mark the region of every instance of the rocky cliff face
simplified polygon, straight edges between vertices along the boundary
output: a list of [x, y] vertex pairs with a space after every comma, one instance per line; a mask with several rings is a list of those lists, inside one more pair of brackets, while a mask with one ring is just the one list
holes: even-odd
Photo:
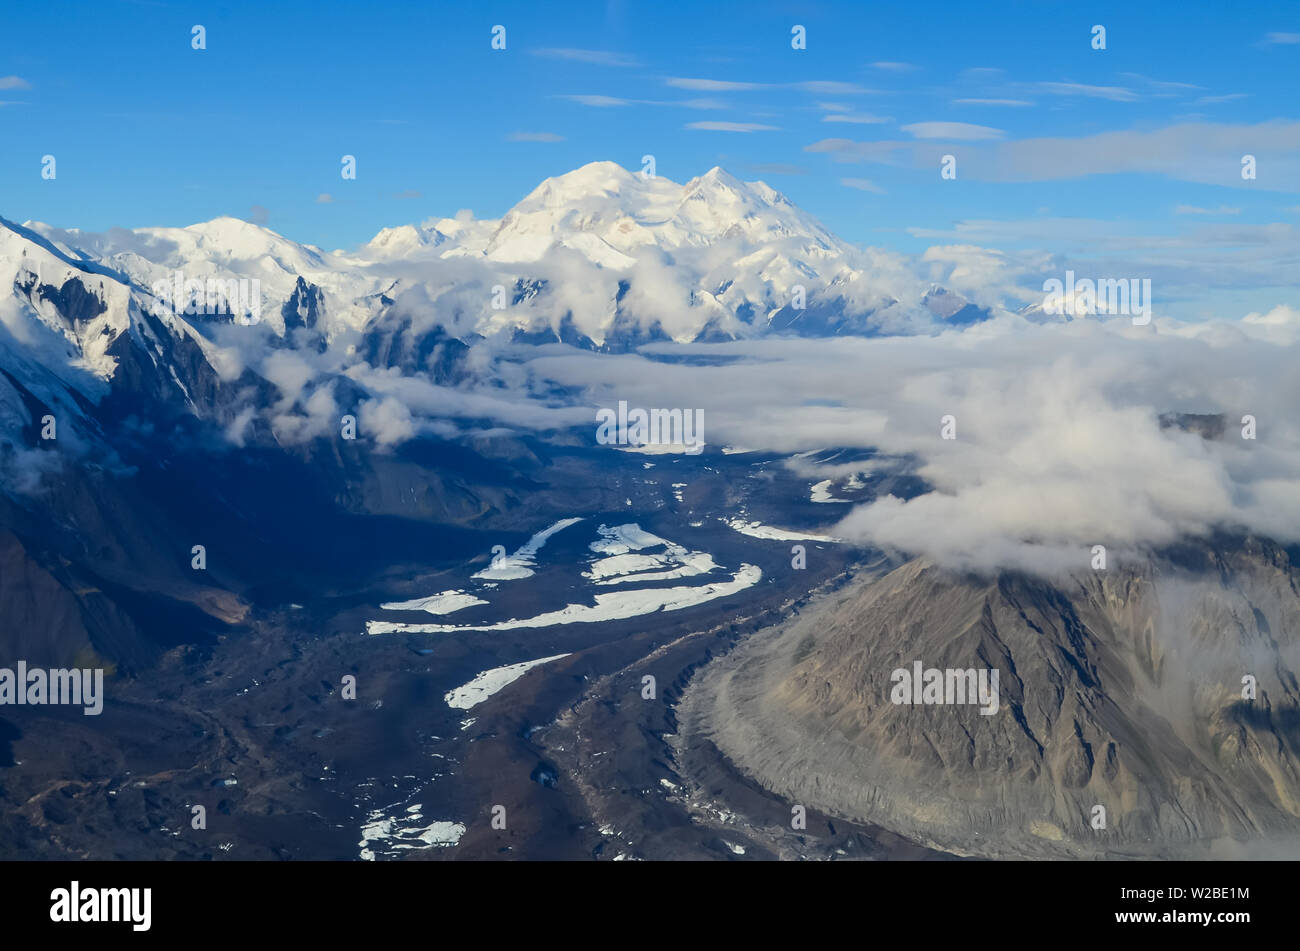
[[[746, 773], [787, 798], [849, 818], [874, 822], [948, 851], [985, 856], [1209, 856], [1276, 857], [1300, 854], [1300, 690], [1295, 673], [1300, 657], [1300, 573], [1282, 549], [1251, 541], [1184, 548], [1136, 568], [1094, 572], [1052, 583], [1017, 575], [986, 579], [956, 575], [916, 560], [882, 576], [860, 577], [801, 617], [754, 639], [701, 674], [683, 702], [683, 727], [705, 733]], [[925, 668], [998, 669], [1001, 703], [993, 716], [972, 704], [894, 704], [892, 673], [920, 661]], [[1243, 699], [1245, 677], [1255, 678], [1255, 699]]]

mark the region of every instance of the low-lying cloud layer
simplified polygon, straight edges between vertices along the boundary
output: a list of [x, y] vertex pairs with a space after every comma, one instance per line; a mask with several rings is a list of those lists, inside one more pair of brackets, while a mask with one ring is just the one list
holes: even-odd
[[[826, 341], [767, 340], [683, 348], [743, 359], [730, 365], [701, 367], [659, 363], [642, 358], [576, 355], [538, 358], [531, 367], [546, 378], [585, 387], [598, 403], [619, 398], [637, 405], [704, 408], [710, 441], [785, 452], [831, 447], [870, 447], [923, 478], [934, 490], [908, 502], [888, 496], [856, 508], [835, 527], [835, 534], [972, 569], [1006, 567], [1051, 571], [1088, 566], [1091, 546], [1104, 544], [1112, 557], [1220, 528], [1244, 529], [1288, 542], [1300, 540], [1300, 432], [1293, 413], [1300, 400], [1300, 380], [1294, 372], [1300, 313], [1282, 308], [1238, 322], [1135, 328], [1125, 320], [1038, 326], [1010, 317], [938, 336]], [[1213, 440], [1159, 421], [1168, 413], [1223, 414], [1226, 423], [1222, 437]], [[941, 418], [955, 417], [956, 439], [941, 439]], [[1242, 439], [1242, 417], [1255, 417], [1257, 439]]]

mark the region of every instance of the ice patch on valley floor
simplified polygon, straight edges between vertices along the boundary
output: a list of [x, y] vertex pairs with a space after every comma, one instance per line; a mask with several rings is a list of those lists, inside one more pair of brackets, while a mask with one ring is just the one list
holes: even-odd
[[763, 575], [760, 567], [744, 563], [730, 580], [711, 582], [703, 585], [629, 590], [595, 594], [595, 605], [571, 604], [560, 610], [525, 618], [480, 625], [428, 624], [412, 624], [370, 621], [367, 625], [367, 633], [374, 635], [389, 633], [448, 633], [460, 631], [492, 631], [546, 627], [559, 624], [586, 623], [626, 619], [660, 611], [675, 611], [729, 596], [757, 584]]
[[[448, 633], [456, 631], [490, 631], [625, 619], [655, 612], [678, 610], [730, 595], [758, 583], [763, 573], [755, 566], [744, 563], [730, 579], [713, 581], [694, 587], [627, 589], [594, 595], [595, 604], [570, 603], [562, 609], [526, 618], [477, 625], [425, 624], [375, 620], [367, 621], [366, 632], [371, 635], [394, 633]], [[596, 586], [626, 585], [635, 582], [662, 582], [712, 573], [721, 569], [709, 553], [690, 549], [646, 531], [634, 522], [611, 526], [602, 524], [597, 527], [598, 538], [588, 546], [599, 557], [591, 559], [583, 577]], [[474, 579], [490, 575], [500, 578], [513, 571], [520, 577], [531, 575], [535, 555], [551, 535], [583, 519], [569, 517], [535, 535], [510, 558], [498, 558], [495, 568], [473, 575]], [[384, 610], [421, 610], [444, 615], [466, 607], [490, 603], [466, 591], [455, 589], [424, 598], [382, 604]], [[496, 587], [496, 582], [481, 582], [478, 591]]]
[[460, 590], [450, 590], [429, 597], [397, 602], [382, 603], [380, 607], [385, 610], [398, 611], [424, 611], [431, 614], [444, 615], [475, 605], [488, 604], [489, 602]]
[[531, 668], [571, 655], [565, 653], [534, 660], [490, 669], [479, 674], [469, 682], [445, 694], [445, 700], [450, 707], [467, 710], [484, 701], [521, 677]]
[[661, 455], [700, 455], [705, 445], [704, 443], [644, 443], [617, 447], [620, 451], [640, 454]]
[[795, 532], [764, 525], [757, 521], [748, 521], [738, 517], [729, 519], [725, 518], [720, 519], [735, 531], [748, 536], [762, 539], [784, 541], [819, 541], [831, 543], [839, 543], [844, 540], [837, 537], [804, 532]]
[[849, 503], [850, 500], [842, 499], [833, 497], [830, 493], [830, 488], [832, 484], [832, 480], [826, 479], [811, 486], [810, 495], [811, 501], [817, 503]]
[[[718, 567], [711, 555], [705, 552], [689, 550], [682, 546], [644, 531], [636, 524], [613, 526], [600, 525], [597, 529], [602, 538], [588, 546], [595, 552], [602, 553], [607, 557], [593, 560], [583, 576], [597, 585], [610, 585], [636, 581], [655, 581], [668, 580], [708, 573]], [[662, 546], [663, 552], [647, 554], [633, 553]]]
[[489, 567], [474, 574], [472, 578], [490, 580], [516, 580], [532, 576], [536, 555], [551, 536], [564, 529], [583, 520], [580, 516], [560, 520], [544, 530], [533, 535], [527, 543], [510, 555], [496, 558]]
[[448, 847], [456, 845], [467, 829], [464, 824], [452, 821], [435, 821], [421, 828], [421, 804], [409, 806], [401, 816], [386, 816], [387, 809], [372, 810], [361, 830], [360, 859], [373, 862], [380, 855], [390, 856], [397, 852], [427, 847]]
[[603, 524], [597, 527], [597, 532], [602, 537], [589, 546], [590, 550], [599, 554], [616, 555], [635, 551], [665, 543], [663, 539], [641, 529], [635, 522], [610, 527]]

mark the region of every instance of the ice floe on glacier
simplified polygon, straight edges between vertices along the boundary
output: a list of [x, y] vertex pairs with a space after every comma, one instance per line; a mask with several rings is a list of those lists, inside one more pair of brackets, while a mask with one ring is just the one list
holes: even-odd
[[475, 605], [486, 604], [490, 602], [460, 590], [450, 590], [432, 596], [397, 602], [381, 603], [381, 609], [396, 611], [424, 611], [431, 614], [444, 615]]
[[527, 543], [510, 555], [502, 555], [495, 557], [489, 567], [474, 574], [473, 578], [487, 580], [516, 580], [528, 577], [534, 574], [533, 568], [537, 554], [551, 536], [564, 529], [583, 520], [580, 516], [560, 520], [544, 530], [533, 535]]
[[531, 668], [571, 655], [565, 653], [543, 658], [490, 669], [482, 672], [467, 683], [445, 694], [444, 699], [450, 707], [467, 710], [484, 701], [521, 677]]

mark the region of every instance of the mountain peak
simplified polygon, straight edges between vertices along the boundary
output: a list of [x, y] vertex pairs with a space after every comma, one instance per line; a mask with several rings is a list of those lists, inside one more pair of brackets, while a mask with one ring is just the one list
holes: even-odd
[[706, 184], [715, 185], [737, 190], [746, 189], [746, 183], [741, 181], [719, 166], [714, 166], [702, 175], [691, 180], [685, 187], [689, 189], [694, 186]]
[[519, 205], [556, 206], [588, 197], [618, 195], [628, 188], [637, 186], [642, 179], [613, 161], [599, 161], [589, 163], [561, 175], [549, 177], [540, 183]]

